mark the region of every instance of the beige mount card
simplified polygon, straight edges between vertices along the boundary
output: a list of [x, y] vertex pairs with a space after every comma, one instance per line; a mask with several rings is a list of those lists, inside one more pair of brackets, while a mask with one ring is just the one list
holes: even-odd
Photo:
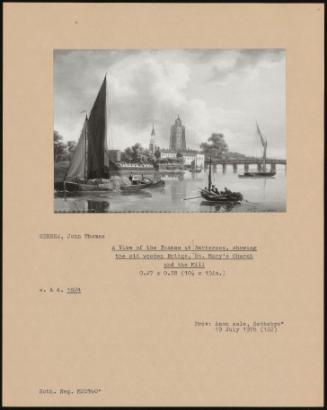
[[4, 165], [3, 380], [3, 406], [69, 407], [74, 406], [296, 406], [323, 406], [323, 150], [323, 50], [324, 12], [322, 4], [194, 4], [4, 3]]

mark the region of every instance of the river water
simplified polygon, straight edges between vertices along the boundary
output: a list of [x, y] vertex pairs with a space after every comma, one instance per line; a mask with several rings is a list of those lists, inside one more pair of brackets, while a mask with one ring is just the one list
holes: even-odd
[[[214, 168], [212, 178], [219, 191], [225, 187], [233, 191], [242, 192], [244, 199], [241, 204], [209, 204], [200, 197], [199, 190], [208, 184], [208, 169], [196, 174], [186, 171], [183, 176], [161, 175], [166, 185], [162, 187], [145, 189], [137, 193], [125, 194], [118, 192], [95, 192], [69, 194], [65, 196], [61, 193], [55, 193], [54, 204], [54, 212], [77, 213], [154, 212], [175, 212], [179, 213], [190, 212], [282, 212], [286, 211], [286, 171], [283, 165], [277, 166], [276, 175], [271, 178], [239, 178], [238, 174], [243, 174], [243, 167], [239, 166], [238, 173], [234, 173], [231, 166], [228, 166], [224, 174], [221, 167]], [[250, 171], [257, 169], [253, 166]]]

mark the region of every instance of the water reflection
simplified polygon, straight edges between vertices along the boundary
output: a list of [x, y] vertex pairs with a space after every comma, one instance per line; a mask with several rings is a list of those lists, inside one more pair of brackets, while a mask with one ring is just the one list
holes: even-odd
[[70, 193], [56, 192], [54, 202], [55, 212], [88, 212], [92, 213], [115, 212], [209, 212], [217, 213], [222, 212], [284, 212], [286, 208], [286, 181], [284, 168], [278, 169], [275, 178], [265, 179], [250, 178], [246, 179], [240, 178], [233, 171], [232, 167], [228, 167], [227, 172], [223, 174], [223, 169], [220, 165], [212, 176], [212, 182], [220, 190], [226, 186], [233, 191], [242, 192], [244, 199], [241, 204], [233, 203], [209, 203], [200, 196], [200, 191], [208, 182], [208, 169], [199, 173], [193, 173], [188, 171], [183, 174], [175, 175], [171, 174], [161, 175], [165, 182], [165, 186], [149, 187], [137, 192], [108, 192]]
[[59, 206], [58, 212], [73, 213], [104, 213], [109, 212], [110, 204], [108, 201], [99, 200], [87, 199], [80, 198], [75, 196], [76, 197], [67, 196], [66, 194], [63, 198], [60, 194], [57, 198], [57, 202]]
[[161, 179], [166, 180], [177, 180], [182, 181], [184, 178], [185, 170], [184, 172], [168, 173], [162, 172], [160, 173]]
[[106, 201], [99, 201], [91, 200], [87, 200], [87, 204], [88, 212], [93, 213], [103, 213], [108, 211], [109, 209], [110, 203]]
[[134, 192], [122, 191], [121, 194], [125, 196], [142, 197], [148, 197], [148, 198], [152, 197], [151, 193], [147, 191], [143, 190], [138, 191]]
[[202, 206], [206, 206], [210, 207], [210, 211], [223, 212], [230, 212], [236, 207], [240, 207], [240, 203], [232, 202], [221, 203], [217, 203], [206, 201], [202, 201], [201, 204]]
[[185, 184], [181, 184], [177, 182], [171, 184], [171, 191], [170, 189], [171, 195], [171, 199], [173, 203], [178, 203], [184, 198], [187, 196], [187, 185]]
[[266, 178], [264, 178], [263, 181], [263, 199], [265, 202], [266, 198]]

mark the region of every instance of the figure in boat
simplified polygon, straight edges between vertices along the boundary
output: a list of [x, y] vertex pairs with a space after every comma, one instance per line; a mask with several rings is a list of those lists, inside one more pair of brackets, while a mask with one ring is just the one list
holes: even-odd
[[212, 184], [211, 156], [210, 158], [208, 178], [208, 187], [206, 187], [200, 191], [201, 195], [206, 201], [213, 202], [239, 202], [243, 200], [243, 195], [239, 192], [234, 192], [230, 190], [225, 187], [223, 191], [219, 191], [217, 187]]
[[256, 172], [243, 172], [245, 173], [239, 175], [239, 177], [243, 178], [250, 177], [248, 178], [255, 177], [271, 177], [275, 176], [276, 172], [274, 171], [267, 171], [266, 163], [267, 147], [268, 144], [266, 139], [263, 136], [258, 125], [259, 124], [256, 124], [257, 130], [257, 134], [261, 143], [263, 147], [263, 152], [262, 163], [258, 165], [261, 166], [261, 170]]

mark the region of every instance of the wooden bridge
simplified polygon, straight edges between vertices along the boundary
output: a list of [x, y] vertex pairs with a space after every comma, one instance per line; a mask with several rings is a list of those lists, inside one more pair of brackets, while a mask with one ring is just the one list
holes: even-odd
[[[244, 171], [248, 173], [250, 165], [256, 165], [259, 172], [263, 169], [263, 162], [262, 158], [256, 158], [244, 158], [234, 159], [232, 158], [228, 159], [212, 160], [212, 165], [215, 166], [221, 165], [224, 173], [228, 165], [232, 165], [234, 173], [235, 171], [236, 173], [239, 165], [244, 166]], [[272, 171], [276, 171], [276, 165], [284, 165], [286, 170], [286, 159], [267, 158], [266, 161], [267, 168]], [[208, 166], [209, 162], [206, 158], [205, 164]]]

